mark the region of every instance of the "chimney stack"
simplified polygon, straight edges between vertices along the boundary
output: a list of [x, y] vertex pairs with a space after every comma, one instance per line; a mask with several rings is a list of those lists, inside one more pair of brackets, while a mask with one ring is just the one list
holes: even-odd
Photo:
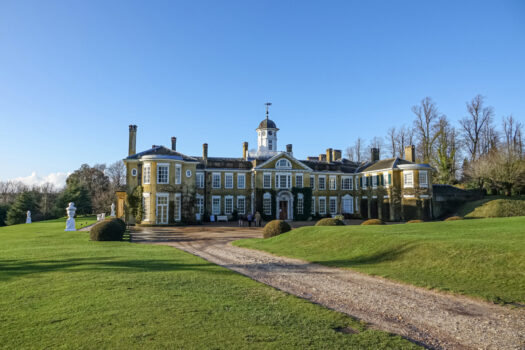
[[333, 150], [333, 160], [336, 161], [341, 160], [342, 158], [342, 151], [340, 150]]
[[208, 145], [209, 144], [205, 143], [203, 145], [203, 152], [202, 157], [205, 164], [207, 163], [208, 153]]
[[177, 138], [175, 137], [171, 137], [171, 149], [174, 151], [176, 151], [176, 144]]
[[326, 162], [326, 154], [320, 154], [318, 159], [319, 159], [320, 162]]
[[414, 162], [415, 164], [415, 146], [413, 145], [408, 145], [410, 146], [405, 146], [404, 152], [405, 150], [405, 159], [411, 162]]
[[130, 156], [136, 154], [136, 141], [137, 125], [129, 125], [129, 141], [128, 156]]
[[291, 156], [292, 154], [292, 144], [287, 144], [286, 147], [286, 152], [290, 154]]
[[374, 162], [379, 160], [380, 158], [380, 149], [378, 148], [371, 148], [371, 161]]
[[243, 159], [246, 160], [247, 160], [248, 156], [248, 142], [243, 142]]
[[326, 151], [326, 162], [331, 163], [333, 160], [333, 150], [332, 148], [328, 148]]

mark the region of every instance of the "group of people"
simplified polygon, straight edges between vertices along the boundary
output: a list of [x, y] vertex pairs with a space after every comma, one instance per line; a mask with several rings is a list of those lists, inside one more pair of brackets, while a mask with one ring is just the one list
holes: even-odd
[[262, 218], [260, 213], [256, 211], [255, 215], [254, 215], [250, 213], [247, 215], [239, 215], [238, 220], [238, 226], [241, 227], [246, 226], [251, 227], [251, 226], [253, 222], [255, 227], [261, 227], [262, 223]]

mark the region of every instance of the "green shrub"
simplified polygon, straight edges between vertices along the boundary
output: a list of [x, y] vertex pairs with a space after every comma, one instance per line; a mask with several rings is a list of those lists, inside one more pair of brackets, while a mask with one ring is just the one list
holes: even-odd
[[382, 220], [378, 219], [370, 219], [361, 223], [361, 225], [383, 225], [385, 224]]
[[497, 199], [486, 202], [482, 205], [477, 207], [471, 212], [466, 215], [466, 217], [475, 217], [479, 218], [486, 217], [504, 217], [521, 216], [525, 216], [525, 200]]
[[325, 218], [320, 220], [314, 225], [317, 226], [343, 226], [344, 224], [345, 223], [341, 220], [336, 218]]
[[94, 241], [121, 241], [123, 238], [124, 230], [120, 224], [115, 220], [106, 220], [98, 223], [93, 226], [90, 231], [90, 239]]
[[121, 227], [123, 231], [124, 232], [125, 232], [127, 227], [125, 222], [123, 222], [125, 221], [119, 218], [112, 218], [111, 220], [119, 224]]
[[265, 226], [263, 230], [263, 236], [264, 238], [268, 238], [276, 236], [286, 232], [290, 231], [291, 229], [290, 225], [285, 221], [283, 220], [275, 220], [268, 222]]
[[449, 217], [444, 220], [445, 221], [450, 221], [463, 220], [463, 217], [457, 216], [451, 216], [453, 217]]
[[405, 223], [422, 223], [425, 221], [421, 220], [410, 220]]

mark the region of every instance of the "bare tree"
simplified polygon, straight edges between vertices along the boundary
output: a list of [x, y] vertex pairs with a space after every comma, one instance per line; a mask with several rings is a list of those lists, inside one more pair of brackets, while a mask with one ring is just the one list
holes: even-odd
[[397, 154], [393, 155], [395, 158], [396, 156], [402, 158], [404, 157], [404, 151], [406, 146], [414, 144], [413, 143], [413, 130], [403, 125], [403, 126], [399, 128], [397, 132], [395, 138]]
[[502, 126], [503, 126], [504, 138], [505, 145], [508, 153], [514, 153], [521, 159], [523, 155], [522, 129], [523, 128], [522, 124], [514, 119], [512, 115], [509, 116], [503, 119]]
[[397, 140], [398, 134], [395, 127], [391, 127], [387, 132], [387, 139], [389, 146], [389, 150], [391, 153], [393, 159], [398, 153], [398, 144]]
[[490, 140], [494, 141], [493, 136], [495, 135], [491, 135], [490, 130], [493, 129], [490, 125], [492, 121], [494, 113], [493, 107], [484, 107], [484, 97], [480, 95], [476, 95], [471, 101], [466, 103], [468, 114], [469, 115], [459, 121], [462, 128], [462, 133], [465, 145], [470, 155], [470, 161], [475, 161], [482, 153], [480, 147], [480, 141], [483, 130], [490, 131], [486, 133], [487, 138], [485, 143], [490, 143]]
[[437, 137], [436, 126], [437, 119], [439, 118], [439, 113], [436, 105], [430, 97], [425, 97], [418, 106], [412, 106], [412, 111], [416, 116], [416, 120], [414, 121], [415, 133], [419, 143], [418, 149], [421, 154], [422, 161], [425, 163], [430, 163], [432, 156], [434, 143]]
[[353, 146], [347, 147], [346, 151], [346, 155], [348, 159], [359, 163], [363, 161], [364, 159], [364, 153], [363, 155], [364, 149], [364, 141], [362, 138], [358, 137]]
[[105, 173], [108, 177], [115, 190], [126, 184], [126, 168], [123, 161], [117, 161], [109, 165], [110, 166], [105, 169]]

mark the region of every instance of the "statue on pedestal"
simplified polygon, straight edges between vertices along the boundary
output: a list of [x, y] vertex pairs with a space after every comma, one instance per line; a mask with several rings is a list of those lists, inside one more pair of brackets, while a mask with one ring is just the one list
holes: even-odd
[[31, 215], [31, 211], [28, 210], [26, 214], [27, 216], [26, 220], [26, 224], [28, 224], [32, 223]]
[[113, 202], [111, 205], [111, 211], [110, 215], [111, 217], [115, 217], [116, 216], [115, 211], [115, 205]]
[[66, 227], [65, 231], [76, 231], [75, 218], [74, 220], [75, 213], [77, 208], [75, 207], [73, 202], [70, 202], [68, 207], [66, 209], [66, 213], [67, 211], [68, 218], [66, 222]]

